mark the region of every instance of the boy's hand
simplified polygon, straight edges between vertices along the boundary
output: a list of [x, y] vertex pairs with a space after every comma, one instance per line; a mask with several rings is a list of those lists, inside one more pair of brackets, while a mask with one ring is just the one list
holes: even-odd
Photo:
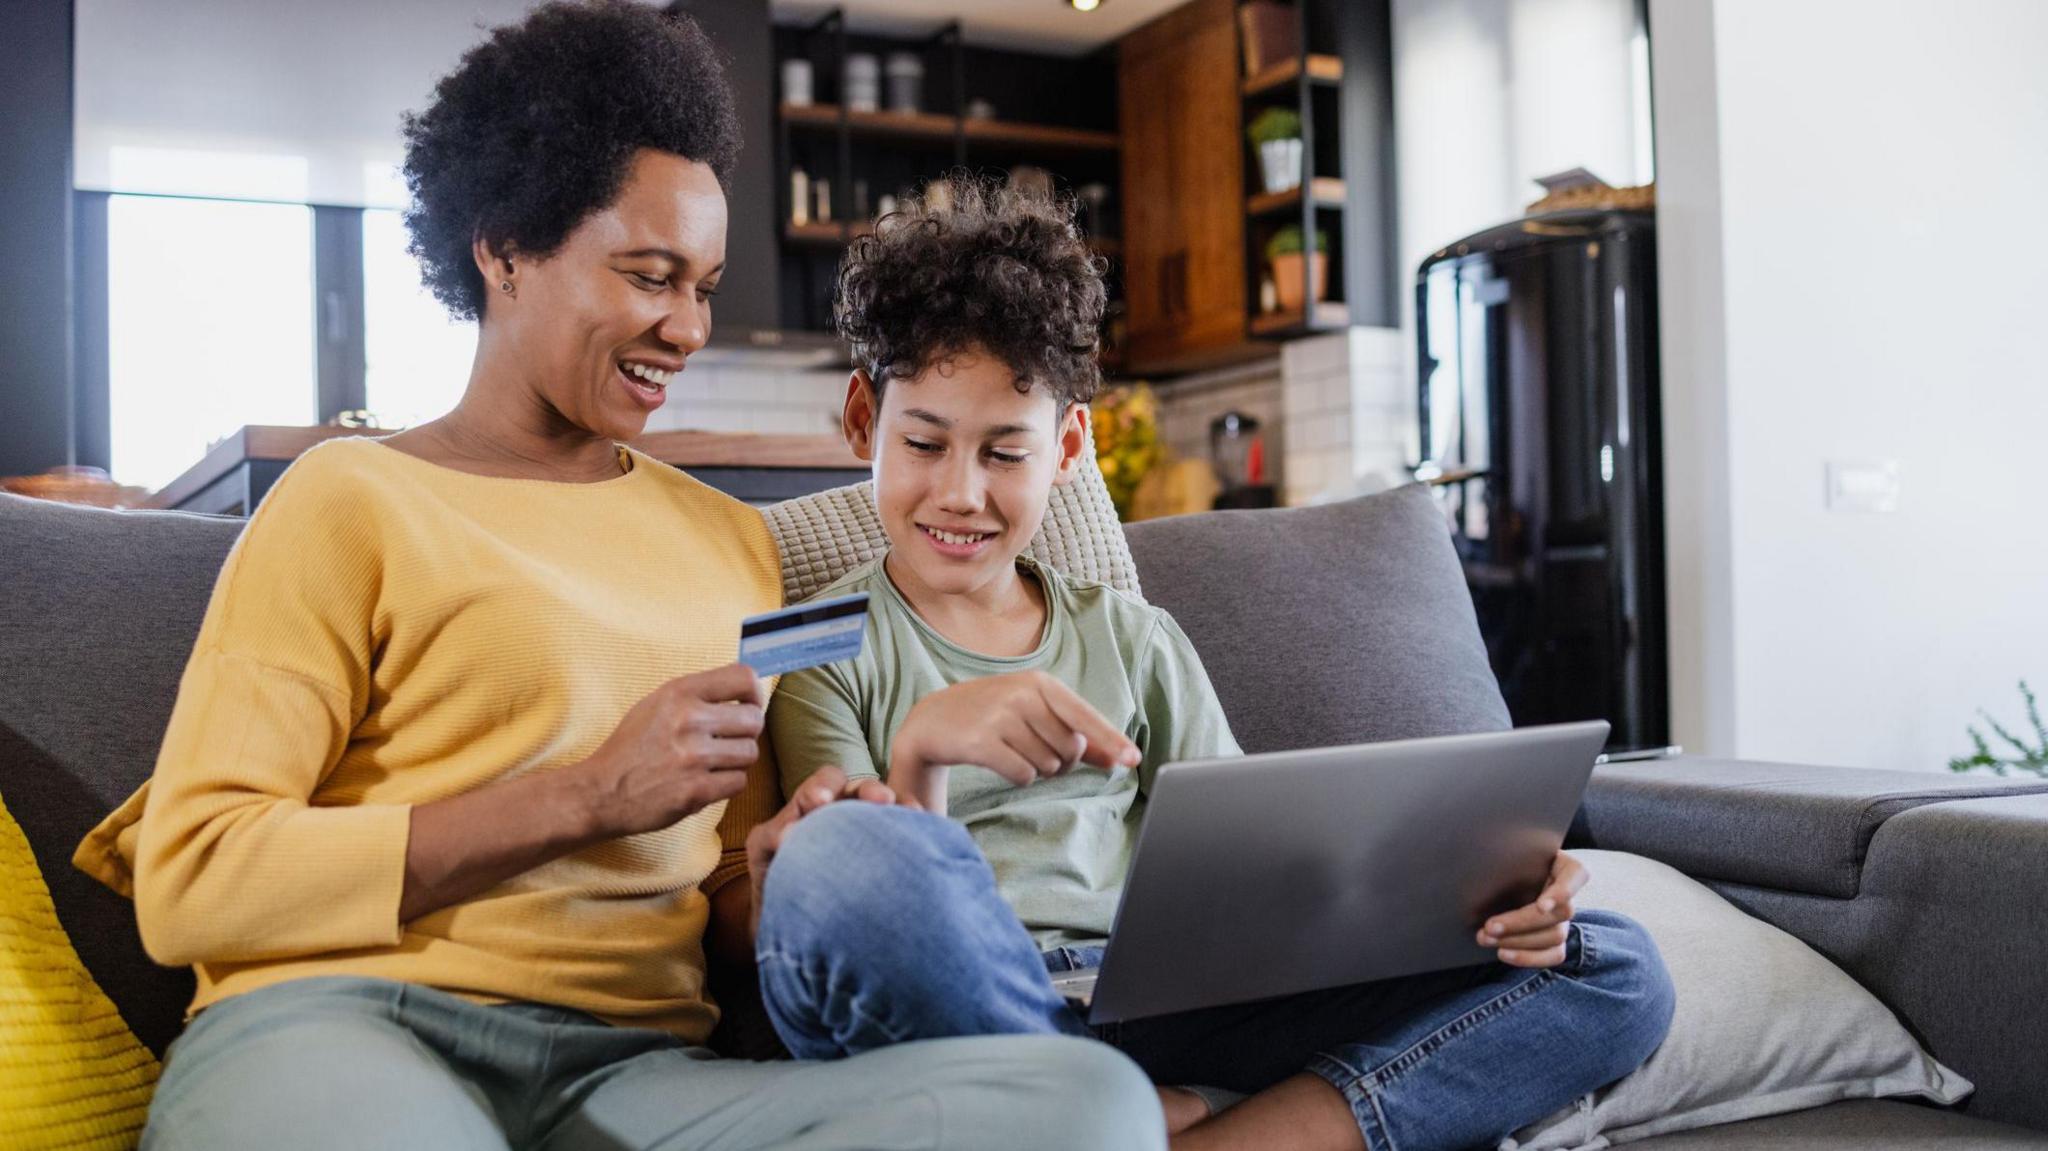
[[775, 816], [755, 826], [747, 835], [746, 846], [752, 896], [750, 936], [758, 933], [764, 882], [772, 861], [789, 829], [804, 816], [834, 802], [848, 800], [887, 804], [895, 802], [894, 792], [879, 780], [869, 777], [849, 783], [842, 769], [836, 766], [824, 766], [813, 773]]
[[1572, 899], [1590, 879], [1590, 872], [1575, 858], [1561, 851], [1556, 854], [1545, 886], [1532, 904], [1489, 917], [1477, 933], [1480, 945], [1497, 949], [1500, 962], [1513, 966], [1531, 968], [1551, 968], [1564, 962], [1570, 922], [1573, 911]]
[[889, 778], [901, 794], [930, 810], [943, 811], [944, 772], [928, 769], [958, 764], [980, 765], [1019, 787], [1062, 773], [1084, 762], [1101, 768], [1135, 767], [1143, 757], [1137, 745], [1069, 687], [1045, 673], [1033, 671], [992, 676], [956, 684], [920, 698], [907, 715], [892, 745]]

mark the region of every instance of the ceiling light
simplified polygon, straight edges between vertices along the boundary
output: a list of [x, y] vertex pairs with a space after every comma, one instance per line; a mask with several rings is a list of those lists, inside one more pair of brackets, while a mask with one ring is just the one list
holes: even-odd
[[1092, 12], [1098, 9], [1103, 0], [1068, 0], [1074, 9], [1081, 12]]

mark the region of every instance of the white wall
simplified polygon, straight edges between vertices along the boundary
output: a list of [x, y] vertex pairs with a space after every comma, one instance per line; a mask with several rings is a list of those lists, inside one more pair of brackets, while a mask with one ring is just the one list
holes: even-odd
[[1673, 741], [1693, 751], [1733, 755], [1735, 746], [1729, 435], [1726, 382], [1720, 157], [1712, 5], [1684, 1], [1651, 7], [1657, 119], [1660, 380], [1663, 421], [1670, 705]]
[[[1954, 4], [1825, 0], [1653, 0], [1663, 336], [1677, 738], [1695, 748], [1756, 758], [1934, 770], [1967, 747], [1962, 730], [1982, 704], [2017, 720], [2016, 678], [2048, 687], [2048, 462], [2048, 351], [2039, 336], [2048, 308], [2048, 68], [2048, 6], [2033, 0], [1976, 0]], [[1823, 493], [1827, 461], [1897, 461], [1901, 482], [1895, 514], [1829, 512]]]
[[[1412, 276], [1423, 259], [1456, 239], [1516, 217], [1542, 193], [1533, 178], [1583, 166], [1616, 185], [1650, 180], [1652, 159], [1642, 141], [1646, 104], [1636, 47], [1632, 0], [1392, 0], [1392, 26], [1396, 136], [1402, 359], [1409, 381], [1414, 379]], [[1409, 396], [1400, 431], [1415, 459], [1413, 396]]]
[[[77, 0], [75, 11], [75, 183], [78, 188], [402, 206], [405, 192], [385, 171], [402, 158], [399, 113], [423, 107], [434, 83], [493, 27], [521, 19], [539, 0], [177, 0]], [[169, 163], [160, 150], [197, 154], [190, 164]]]

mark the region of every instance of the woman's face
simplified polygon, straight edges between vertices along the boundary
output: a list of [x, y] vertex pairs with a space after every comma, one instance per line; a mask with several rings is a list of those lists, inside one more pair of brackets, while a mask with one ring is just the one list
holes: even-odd
[[[522, 373], [551, 415], [600, 436], [623, 441], [639, 435], [688, 355], [705, 345], [711, 326], [711, 297], [724, 270], [727, 206], [716, 177], [706, 165], [667, 153], [644, 149], [636, 155], [616, 202], [584, 219], [551, 257], [534, 261], [513, 254], [508, 264], [490, 259], [484, 268], [490, 296], [486, 324], [503, 325]], [[514, 285], [509, 295], [499, 289], [506, 278]]]

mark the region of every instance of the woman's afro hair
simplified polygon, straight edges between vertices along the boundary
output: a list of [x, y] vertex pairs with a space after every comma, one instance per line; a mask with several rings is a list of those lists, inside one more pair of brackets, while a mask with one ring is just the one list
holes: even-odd
[[438, 83], [426, 110], [404, 117], [404, 176], [414, 202], [405, 217], [425, 284], [457, 319], [480, 319], [487, 290], [471, 253], [479, 236], [495, 251], [541, 257], [552, 254], [579, 223], [615, 200], [637, 150], [652, 149], [705, 163], [725, 185], [742, 140], [720, 54], [693, 20], [628, 0], [545, 3], [520, 23], [496, 28]]
[[1106, 296], [1102, 266], [1075, 225], [1072, 198], [1046, 197], [975, 177], [955, 177], [929, 186], [922, 198], [882, 220], [873, 234], [856, 239], [842, 262], [834, 302], [836, 327], [879, 390], [891, 379], [910, 379], [951, 355], [980, 349], [1013, 370], [1020, 392], [1042, 384], [1064, 405], [1091, 399], [1102, 381], [1096, 356]]

